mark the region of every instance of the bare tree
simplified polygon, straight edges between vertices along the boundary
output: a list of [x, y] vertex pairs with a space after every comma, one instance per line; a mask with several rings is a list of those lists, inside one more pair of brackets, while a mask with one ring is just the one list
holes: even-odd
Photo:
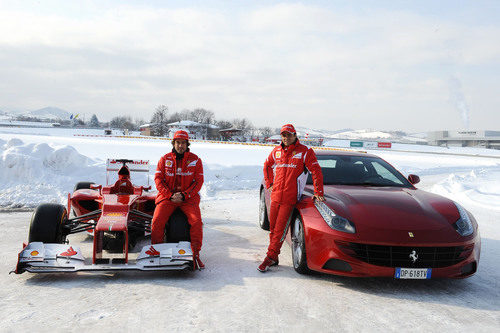
[[181, 119], [179, 120], [192, 120], [192, 115], [191, 111], [186, 109], [187, 110], [182, 110], [179, 114], [179, 115]]
[[273, 130], [271, 127], [264, 127], [260, 129], [261, 134], [264, 138], [268, 138], [268, 137], [272, 136], [274, 131]]
[[182, 120], [179, 112], [177, 112], [173, 113], [170, 117], [169, 116], [168, 123], [177, 122], [181, 120]]
[[233, 126], [232, 122], [225, 120], [217, 120], [219, 121], [215, 121], [215, 125], [219, 127], [221, 129], [227, 129], [232, 127]]
[[143, 119], [139, 118], [135, 118], [134, 121], [134, 126], [135, 126], [137, 130], [138, 128], [139, 130], [140, 126], [144, 125], [146, 123]]
[[164, 136], [167, 134], [168, 128], [167, 126], [168, 122], [167, 116], [168, 112], [168, 107], [165, 105], [159, 105], [155, 110], [155, 111], [151, 119], [151, 123], [154, 124], [154, 128], [156, 135], [160, 136]]
[[246, 118], [235, 118], [232, 122], [235, 127], [242, 130], [246, 131], [250, 130], [253, 126], [251, 122]]
[[135, 127], [130, 116], [118, 116], [113, 118], [112, 118], [109, 125], [113, 128], [133, 130]]
[[202, 108], [198, 108], [191, 111], [191, 120], [204, 124], [211, 124], [214, 120], [215, 117], [214, 112]]

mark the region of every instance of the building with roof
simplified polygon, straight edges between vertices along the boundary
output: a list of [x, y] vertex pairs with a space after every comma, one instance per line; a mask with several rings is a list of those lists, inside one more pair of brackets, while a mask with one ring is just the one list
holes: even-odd
[[463, 130], [459, 131], [437, 131], [429, 132], [427, 137], [429, 145], [453, 147], [478, 147], [500, 149], [500, 131], [482, 130]]
[[167, 124], [169, 131], [169, 137], [173, 137], [174, 133], [179, 130], [183, 130], [189, 133], [191, 138], [200, 140], [211, 139], [218, 139], [218, 132], [219, 128], [215, 125], [211, 124], [204, 124], [189, 120], [183, 120], [174, 122]]

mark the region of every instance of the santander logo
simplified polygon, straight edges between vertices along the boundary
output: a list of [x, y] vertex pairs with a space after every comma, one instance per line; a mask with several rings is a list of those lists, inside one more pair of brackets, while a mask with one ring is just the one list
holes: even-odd
[[76, 252], [71, 246], [67, 251], [60, 253], [59, 256], [61, 256], [68, 257], [73, 256], [77, 254], [77, 250]]
[[150, 256], [158, 256], [160, 255], [160, 251], [159, 253], [152, 245], [145, 253], [149, 255]]

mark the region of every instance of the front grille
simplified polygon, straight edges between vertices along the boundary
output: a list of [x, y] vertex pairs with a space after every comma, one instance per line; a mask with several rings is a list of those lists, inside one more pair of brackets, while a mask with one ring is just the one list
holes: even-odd
[[338, 242], [337, 244], [342, 251], [347, 254], [364, 262], [374, 265], [389, 267], [430, 268], [437, 268], [450, 266], [465, 260], [472, 250], [473, 246], [439, 247], [415, 247], [375, 245], [347, 242]]

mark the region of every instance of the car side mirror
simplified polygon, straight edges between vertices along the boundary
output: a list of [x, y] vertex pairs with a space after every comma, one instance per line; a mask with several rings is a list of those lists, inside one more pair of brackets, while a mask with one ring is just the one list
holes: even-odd
[[414, 185], [420, 182], [420, 180], [419, 176], [412, 174], [411, 173], [408, 177], [409, 182]]

